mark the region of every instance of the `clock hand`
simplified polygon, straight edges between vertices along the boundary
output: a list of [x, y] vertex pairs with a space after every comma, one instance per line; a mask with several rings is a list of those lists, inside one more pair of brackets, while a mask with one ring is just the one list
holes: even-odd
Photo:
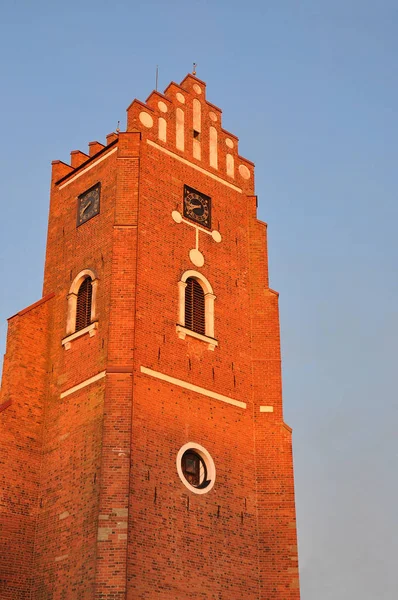
[[195, 204], [194, 204], [191, 202], [189, 202], [188, 205], [188, 209], [192, 210], [200, 208], [204, 208], [203, 207], [201, 203]]
[[86, 213], [85, 212], [89, 207], [92, 203], [92, 202], [90, 199], [84, 207], [82, 211], [82, 214]]

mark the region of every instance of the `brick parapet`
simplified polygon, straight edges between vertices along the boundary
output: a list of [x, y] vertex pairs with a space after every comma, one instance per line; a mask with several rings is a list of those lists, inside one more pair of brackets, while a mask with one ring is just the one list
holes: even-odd
[[82, 152], [79, 150], [74, 150], [70, 152], [71, 165], [73, 169], [75, 169], [79, 167], [84, 163], [88, 161], [90, 157], [86, 154]]
[[44, 297], [33, 303], [27, 307], [23, 309], [14, 315], [13, 315], [7, 319], [9, 321], [14, 318], [18, 316], [22, 316], [28, 312], [29, 312], [44, 303], [53, 298], [55, 294], [51, 292]]
[[105, 147], [104, 145], [97, 141], [92, 141], [91, 143], [90, 141], [88, 145], [89, 149], [89, 154], [90, 158], [98, 153], [104, 149]]

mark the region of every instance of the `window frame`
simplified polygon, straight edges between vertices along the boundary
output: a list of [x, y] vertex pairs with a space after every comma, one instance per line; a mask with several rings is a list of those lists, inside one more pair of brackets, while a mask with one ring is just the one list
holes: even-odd
[[[97, 303], [98, 277], [94, 270], [86, 269], [80, 271], [71, 284], [67, 298], [66, 337], [61, 341], [66, 350], [70, 348], [70, 342], [75, 339], [87, 333], [92, 337], [96, 332], [98, 326], [97, 309]], [[86, 327], [77, 331], [76, 330], [76, 322], [77, 302], [78, 292], [82, 283], [86, 278], [90, 278], [92, 287], [91, 306], [90, 324]]]
[[[205, 462], [201, 455], [193, 449], [188, 449], [183, 455], [181, 459], [181, 469], [184, 476], [190, 485], [198, 489], [205, 487], [207, 487], [207, 467]], [[190, 469], [188, 464], [189, 459], [194, 465], [195, 469]]]
[[185, 295], [185, 327], [193, 331], [202, 335], [205, 335], [205, 323], [206, 319], [205, 310], [205, 294], [202, 286], [196, 278], [191, 277], [186, 280]]
[[91, 316], [92, 294], [92, 279], [87, 276], [82, 281], [77, 292], [76, 309], [75, 332], [81, 331], [87, 327], [91, 324]]
[[[214, 323], [214, 303], [216, 298], [209, 280], [200, 273], [194, 270], [187, 270], [182, 275], [178, 285], [178, 293], [179, 297], [178, 308], [178, 322], [176, 326], [176, 330], [179, 338], [184, 340], [187, 335], [208, 343], [209, 350], [213, 350], [218, 346], [218, 342], [215, 338]], [[201, 286], [204, 292], [205, 308], [205, 335], [196, 332], [186, 327], [185, 316], [185, 291], [188, 278], [196, 279]]]
[[[176, 456], [176, 467], [179, 478], [185, 487], [190, 491], [196, 494], [205, 494], [211, 491], [215, 483], [216, 477], [216, 469], [214, 461], [207, 449], [195, 442], [188, 442], [181, 447]], [[186, 453], [190, 453], [198, 455], [206, 470], [205, 480], [197, 486], [191, 485], [184, 473], [182, 464], [183, 458]]]

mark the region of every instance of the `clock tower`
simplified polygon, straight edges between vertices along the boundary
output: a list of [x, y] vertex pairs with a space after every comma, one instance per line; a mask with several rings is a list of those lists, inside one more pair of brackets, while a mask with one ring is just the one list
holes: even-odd
[[278, 294], [268, 286], [267, 225], [257, 219], [253, 163], [239, 155], [238, 137], [222, 128], [222, 111], [206, 99], [206, 83], [189, 74], [180, 84], [171, 83], [162, 94], [154, 90], [144, 103], [135, 99], [127, 110], [127, 131], [107, 135], [106, 143], [90, 142], [87, 153], [73, 150], [69, 164], [53, 161], [47, 248], [42, 299], [10, 318], [0, 400], [0, 597], [5, 600], [146, 600], [299, 600], [291, 429], [284, 423], [282, 408]]

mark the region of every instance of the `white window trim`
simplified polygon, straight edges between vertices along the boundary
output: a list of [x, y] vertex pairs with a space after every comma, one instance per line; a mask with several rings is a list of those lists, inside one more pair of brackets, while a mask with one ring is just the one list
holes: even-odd
[[92, 338], [96, 333], [98, 326], [98, 322], [94, 322], [88, 326], [62, 339], [61, 344], [65, 347], [65, 351], [66, 350], [70, 349], [72, 341], [88, 333]]
[[[180, 339], [185, 339], [186, 335], [199, 339], [208, 343], [210, 350], [214, 350], [218, 343], [214, 336], [214, 302], [216, 298], [210, 283], [202, 274], [194, 270], [186, 270], [183, 274], [178, 284], [179, 299], [178, 308], [178, 323], [176, 327], [177, 334]], [[199, 334], [185, 327], [185, 289], [187, 285], [186, 280], [191, 277], [197, 279], [204, 291], [205, 307], [205, 335]]]
[[77, 300], [78, 291], [84, 279], [88, 277], [91, 279], [92, 290], [91, 307], [91, 315], [90, 319], [91, 323], [97, 320], [96, 305], [97, 296], [98, 278], [95, 272], [89, 269], [84, 269], [75, 278], [71, 285], [67, 298], [67, 313], [66, 334], [69, 336], [76, 332], [76, 322]]
[[[216, 470], [214, 462], [208, 451], [201, 445], [193, 442], [189, 442], [180, 448], [176, 460], [176, 465], [178, 474], [183, 484], [192, 492], [196, 494], [204, 494], [209, 492], [214, 486], [216, 475]], [[206, 488], [197, 488], [191, 485], [184, 476], [181, 466], [181, 461], [184, 454], [187, 450], [192, 450], [201, 456], [206, 465], [208, 481], [210, 482]]]
[[215, 339], [198, 333], [180, 325], [176, 325], [176, 330], [179, 338], [184, 340], [187, 335], [203, 341], [209, 343], [209, 350], [214, 350], [217, 345], [218, 347], [218, 341]]

